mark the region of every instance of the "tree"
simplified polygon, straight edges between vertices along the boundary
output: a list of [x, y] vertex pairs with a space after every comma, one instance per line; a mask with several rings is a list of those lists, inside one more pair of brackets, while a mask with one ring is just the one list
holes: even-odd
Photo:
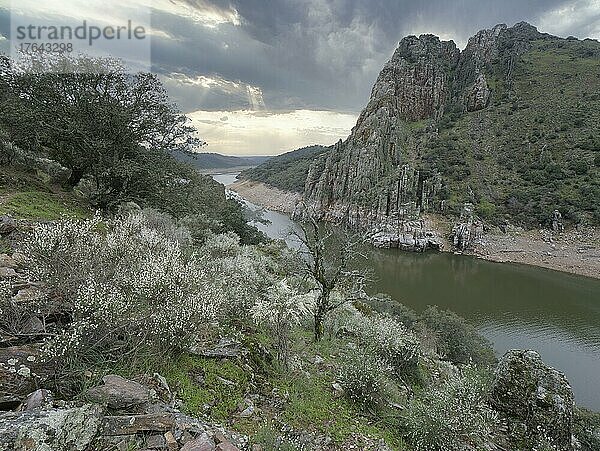
[[304, 275], [315, 284], [317, 292], [312, 313], [314, 321], [314, 338], [317, 342], [323, 337], [324, 323], [330, 313], [348, 303], [365, 298], [364, 288], [368, 277], [365, 272], [351, 269], [351, 262], [361, 256], [358, 247], [362, 240], [349, 234], [346, 230], [342, 230], [337, 234], [318, 221], [314, 213], [307, 213], [307, 223], [300, 225], [301, 232], [292, 232], [302, 243], [303, 248], [301, 252], [305, 255], [303, 270]]
[[170, 103], [166, 92], [156, 74], [142, 73], [129, 75], [119, 61], [85, 56], [72, 57], [61, 55], [52, 58], [33, 56], [25, 62], [3, 61], [0, 67], [0, 85], [6, 88], [7, 93], [0, 100], [0, 123], [8, 127], [11, 141], [25, 149], [48, 154], [52, 158], [72, 169], [71, 185], [76, 185], [84, 175], [90, 175], [101, 188], [110, 171], [128, 161], [143, 161], [148, 150], [159, 152], [188, 151], [203, 144], [195, 134], [195, 129], [188, 124], [189, 119]]

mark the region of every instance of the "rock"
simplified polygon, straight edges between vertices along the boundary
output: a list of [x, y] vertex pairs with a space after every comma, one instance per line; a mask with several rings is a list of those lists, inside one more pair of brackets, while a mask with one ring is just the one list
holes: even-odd
[[224, 443], [220, 443], [216, 446], [216, 450], [221, 451], [240, 451], [238, 447], [234, 446], [232, 443], [228, 442], [222, 442]]
[[22, 412], [13, 412], [0, 414], [0, 450], [7, 450], [78, 451], [86, 450], [96, 435], [99, 427], [102, 410], [98, 405], [85, 405], [80, 407], [60, 408], [55, 408], [44, 410], [33, 410]]
[[478, 77], [468, 93], [467, 94], [464, 102], [467, 111], [471, 112], [481, 110], [487, 107], [488, 105], [491, 94], [491, 90], [488, 86], [485, 74], [479, 73]]
[[314, 365], [322, 365], [325, 361], [320, 355], [316, 355], [313, 361]]
[[166, 445], [166, 441], [163, 435], [151, 435], [146, 438], [145, 446], [150, 449], [161, 449], [165, 447]]
[[181, 451], [214, 451], [216, 448], [214, 441], [205, 433], [196, 439], [188, 442], [181, 448]]
[[93, 200], [96, 195], [98, 191], [97, 185], [92, 176], [86, 175], [80, 179], [80, 180], [74, 188], [74, 192], [83, 198], [89, 201]]
[[35, 170], [39, 176], [49, 182], [63, 185], [68, 182], [72, 174], [72, 170], [63, 166], [56, 161], [40, 155], [38, 152], [34, 152], [22, 149], [16, 146], [12, 145], [11, 150], [12, 155], [11, 162], [14, 165], [23, 167], [30, 171]]
[[[442, 117], [449, 112], [458, 114], [486, 109], [494, 95], [489, 78], [492, 68], [501, 72], [501, 77], [510, 87], [516, 57], [531, 47], [531, 41], [545, 37], [532, 27], [517, 25], [511, 28], [501, 24], [489, 30], [482, 30], [470, 39], [462, 53], [452, 41], [444, 41], [433, 35], [409, 36], [402, 40], [391, 58], [382, 69], [373, 87], [368, 104], [361, 113], [349, 137], [344, 141], [340, 141], [312, 161], [306, 177], [302, 201], [294, 210], [293, 217], [301, 220], [310, 214], [322, 220], [369, 232], [379, 228], [382, 233], [374, 238], [374, 245], [414, 250], [438, 247], [444, 242], [436, 239], [435, 233], [419, 237], [402, 231], [408, 221], [418, 220], [425, 213], [444, 212], [449, 195], [447, 179], [453, 177], [448, 171], [421, 159], [424, 148], [429, 148], [441, 135]], [[473, 118], [473, 135], [481, 135]]]
[[103, 378], [104, 385], [89, 389], [84, 395], [88, 400], [99, 403], [106, 403], [111, 409], [119, 409], [138, 408], [147, 404], [150, 402], [150, 390], [146, 387], [136, 382], [128, 380], [118, 375], [108, 375]]
[[29, 394], [18, 410], [21, 411], [28, 411], [36, 409], [40, 409], [45, 408], [52, 405], [53, 396], [51, 392], [45, 389], [39, 389], [32, 393]]
[[453, 227], [451, 237], [453, 245], [456, 250], [461, 252], [475, 248], [476, 245], [481, 244], [484, 232], [483, 223], [477, 220], [476, 219], [473, 210], [473, 205], [470, 203], [465, 203], [461, 213], [460, 222]]
[[19, 274], [12, 268], [4, 267], [0, 267], [0, 279], [14, 279], [19, 277]]
[[208, 348], [204, 348], [200, 346], [195, 346], [188, 350], [190, 353], [204, 357], [215, 358], [239, 358], [248, 354], [248, 350], [242, 347], [240, 343], [232, 339], [222, 337], [215, 347]]
[[6, 216], [0, 216], [0, 235], [4, 236], [9, 234], [16, 230], [18, 225], [16, 221], [10, 217]]
[[16, 251], [15, 251], [12, 256], [12, 258], [17, 265], [23, 265], [27, 262], [27, 258], [22, 252]]
[[50, 377], [54, 375], [54, 367], [52, 363], [40, 361], [38, 347], [31, 345], [26, 345], [22, 346], [15, 346], [4, 348], [0, 348], [0, 403], [7, 402], [16, 402], [16, 408], [28, 395], [33, 392]]
[[173, 434], [170, 430], [164, 434], [164, 436], [166, 443], [167, 449], [170, 451], [178, 451], [179, 447], [178, 443]]
[[221, 383], [228, 386], [232, 387], [236, 385], [235, 382], [229, 380], [221, 377], [220, 376], [216, 376], [216, 379]]
[[443, 241], [437, 236], [435, 232], [428, 230], [426, 223], [422, 220], [408, 220], [399, 222], [391, 223], [387, 222], [382, 224], [371, 232], [370, 241], [375, 247], [382, 248], [397, 248], [405, 251], [418, 252], [423, 252], [427, 250], [441, 250], [443, 247]]
[[240, 413], [240, 417], [244, 418], [248, 418], [254, 415], [255, 412], [255, 408], [253, 404], [251, 403]]
[[228, 441], [228, 440], [223, 433], [224, 432], [218, 431], [216, 431], [213, 437], [217, 444], [220, 443]]
[[17, 294], [13, 297], [13, 301], [18, 302], [28, 302], [40, 300], [44, 298], [45, 292], [38, 287], [32, 286], [18, 290]]
[[6, 254], [1, 254], [0, 257], [0, 267], [10, 268], [15, 269], [17, 268], [17, 263], [14, 259], [14, 258]]
[[568, 451], [572, 450], [572, 442], [574, 399], [573, 393], [568, 381], [564, 375], [558, 371], [545, 365], [537, 352], [533, 351], [521, 351], [513, 350], [506, 353], [502, 358], [497, 369], [491, 395], [491, 401], [494, 408], [503, 413], [513, 422], [519, 422], [525, 425], [527, 430], [526, 436], [542, 439], [546, 437], [556, 449]]
[[136, 434], [142, 432], [166, 432], [172, 430], [176, 424], [176, 419], [174, 414], [166, 412], [135, 415], [109, 416], [105, 416], [102, 420], [102, 430], [104, 435], [109, 436], [116, 436]]

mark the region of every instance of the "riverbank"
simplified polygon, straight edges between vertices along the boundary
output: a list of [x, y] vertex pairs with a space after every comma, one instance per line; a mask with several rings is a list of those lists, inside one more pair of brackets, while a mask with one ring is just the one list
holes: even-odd
[[494, 233], [487, 233], [471, 254], [494, 262], [510, 262], [537, 266], [564, 272], [576, 274], [600, 279], [600, 231], [593, 228], [587, 228], [581, 231], [569, 230], [559, 234], [554, 234], [548, 230], [535, 230], [511, 232], [506, 234]]
[[[487, 232], [472, 251], [466, 253], [489, 261], [525, 264], [600, 279], [600, 230], [593, 228], [587, 228], [580, 231], [568, 230], [560, 234], [554, 234], [548, 230], [532, 230], [528, 231], [514, 230], [505, 234], [498, 231]], [[301, 194], [283, 191], [259, 182], [247, 180], [239, 180], [227, 187], [249, 201], [270, 210], [291, 214], [296, 204], [301, 199]], [[434, 221], [442, 236], [448, 236], [451, 229], [450, 225], [441, 220]], [[443, 250], [451, 252], [451, 247], [447, 245]]]
[[300, 193], [296, 193], [280, 190], [260, 182], [242, 179], [236, 181], [227, 187], [236, 192], [245, 199], [257, 205], [270, 210], [288, 214], [292, 214], [296, 205], [302, 197]]

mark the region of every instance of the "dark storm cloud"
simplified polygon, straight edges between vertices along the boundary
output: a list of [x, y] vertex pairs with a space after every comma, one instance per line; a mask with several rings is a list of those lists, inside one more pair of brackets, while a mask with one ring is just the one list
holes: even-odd
[[[370, 88], [381, 67], [391, 54], [400, 39], [405, 35], [430, 32], [455, 41], [461, 47], [476, 31], [501, 23], [511, 24], [524, 20], [540, 26], [550, 11], [567, 8], [566, 17], [557, 17], [565, 24], [550, 23], [562, 35], [590, 36], [598, 30], [597, 0], [503, 0], [420, 1], [394, 0], [233, 0], [229, 1], [187, 0], [187, 4], [222, 12], [238, 11], [241, 24], [224, 23], [215, 28], [206, 28], [188, 19], [163, 12], [155, 15], [154, 26], [164, 29], [176, 39], [155, 39], [154, 58], [158, 70], [166, 74], [174, 69], [189, 76], [214, 75], [258, 87], [263, 91], [267, 108], [307, 108], [358, 111], [368, 98]], [[202, 102], [197, 93], [183, 100], [185, 108], [233, 109], [244, 103], [243, 96], [213, 95], [211, 101]], [[174, 95], [180, 98], [192, 87], [171, 82]], [[576, 22], [568, 19], [586, 7], [588, 12]], [[220, 101], [231, 97], [232, 104]]]
[[[301, 0], [165, 0], [153, 11], [153, 27], [157, 31], [153, 39], [153, 68], [161, 74], [171, 94], [186, 111], [201, 110], [234, 110], [254, 107], [265, 104], [267, 109], [321, 109], [356, 112], [360, 110], [368, 98], [371, 86], [385, 61], [389, 58], [400, 39], [409, 34], [434, 33], [445, 39], [453, 39], [461, 48], [476, 31], [501, 23], [513, 24], [525, 19], [544, 31], [564, 36], [573, 35], [583, 38], [600, 36], [600, 0]], [[0, 33], [6, 35], [6, 15], [0, 6]], [[0, 39], [0, 50], [8, 41]]]

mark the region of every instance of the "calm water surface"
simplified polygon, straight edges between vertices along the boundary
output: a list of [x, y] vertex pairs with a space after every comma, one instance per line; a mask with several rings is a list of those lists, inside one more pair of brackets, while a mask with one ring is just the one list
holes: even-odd
[[[434, 304], [452, 310], [471, 321], [483, 335], [490, 339], [499, 355], [510, 349], [534, 349], [540, 353], [545, 362], [564, 372], [573, 386], [578, 404], [600, 411], [600, 280], [587, 278], [524, 265], [494, 263], [470, 257], [443, 253], [412, 254], [391, 250], [371, 249], [367, 265], [375, 272], [374, 292], [386, 293], [417, 311], [421, 311], [428, 305]], [[286, 215], [263, 210], [262, 218], [270, 220], [269, 225], [255, 224], [271, 238], [286, 239], [289, 230], [296, 225]], [[236, 175], [214, 175], [216, 180], [226, 185], [234, 182]], [[250, 208], [260, 212], [260, 207], [247, 203]], [[297, 245], [287, 237], [288, 245]]]

